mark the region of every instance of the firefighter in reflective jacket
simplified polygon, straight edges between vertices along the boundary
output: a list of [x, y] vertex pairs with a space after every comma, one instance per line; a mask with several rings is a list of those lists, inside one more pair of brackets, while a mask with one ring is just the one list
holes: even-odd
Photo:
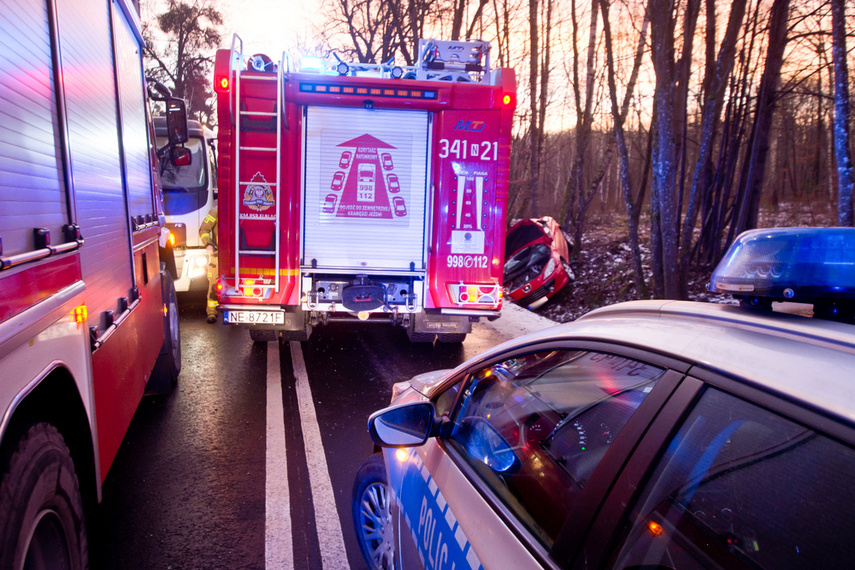
[[218, 299], [216, 289], [216, 284], [218, 276], [217, 239], [217, 228], [218, 206], [214, 205], [204, 219], [199, 231], [200, 239], [209, 254], [209, 263], [207, 271], [208, 283], [209, 285], [208, 290], [206, 311], [207, 315], [207, 322], [211, 324], [215, 323], [217, 319], [217, 313], [216, 308], [218, 304]]

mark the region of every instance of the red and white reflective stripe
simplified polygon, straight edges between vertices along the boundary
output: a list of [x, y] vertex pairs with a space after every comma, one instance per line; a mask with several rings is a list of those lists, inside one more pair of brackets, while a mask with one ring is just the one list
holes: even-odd
[[3, 293], [0, 297], [0, 322], [4, 321], [16, 314], [20, 313], [74, 283], [82, 279], [80, 260], [78, 253], [45, 260], [22, 270], [0, 275], [0, 281]]

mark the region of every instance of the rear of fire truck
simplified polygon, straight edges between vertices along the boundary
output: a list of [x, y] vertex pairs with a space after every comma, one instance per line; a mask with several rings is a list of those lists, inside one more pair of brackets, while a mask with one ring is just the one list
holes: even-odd
[[491, 69], [488, 42], [420, 40], [418, 65], [409, 67], [304, 59], [295, 70], [284, 56], [278, 63], [261, 54], [246, 57], [241, 39], [235, 35], [231, 49], [218, 51], [215, 67], [219, 133], [218, 146], [220, 307], [225, 323], [248, 326], [252, 340], [306, 340], [314, 326], [333, 321], [380, 322], [403, 326], [414, 342], [461, 342], [477, 319], [499, 317], [511, 131], [515, 99], [515, 75], [512, 69]]

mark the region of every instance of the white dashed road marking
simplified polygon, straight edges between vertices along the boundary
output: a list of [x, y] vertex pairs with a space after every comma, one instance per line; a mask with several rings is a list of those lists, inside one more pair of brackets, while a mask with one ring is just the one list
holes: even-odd
[[318, 538], [324, 570], [350, 569], [345, 548], [339, 516], [335, 503], [335, 497], [332, 487], [312, 396], [300, 343], [292, 341], [290, 345], [293, 368], [296, 381], [296, 390], [310, 479]]
[[265, 559], [267, 568], [294, 568], [288, 479], [287, 471], [283, 405], [280, 366], [280, 353], [276, 344], [269, 343], [267, 353], [267, 370], [266, 485], [265, 530]]

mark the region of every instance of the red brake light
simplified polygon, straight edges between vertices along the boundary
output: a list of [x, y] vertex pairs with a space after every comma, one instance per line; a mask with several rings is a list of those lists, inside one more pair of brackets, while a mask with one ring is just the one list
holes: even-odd
[[226, 76], [220, 76], [215, 78], [214, 87], [215, 91], [222, 92], [227, 92], [230, 87], [230, 79]]
[[508, 105], [512, 102], [512, 98], [510, 94], [505, 94], [503, 97], [502, 101], [504, 105]]

